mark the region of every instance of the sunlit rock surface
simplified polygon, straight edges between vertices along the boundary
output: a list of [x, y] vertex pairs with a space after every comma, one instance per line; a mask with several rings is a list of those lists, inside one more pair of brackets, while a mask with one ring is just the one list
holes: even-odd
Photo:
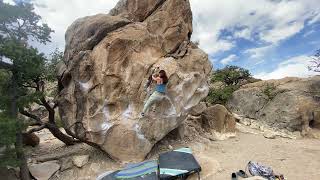
[[[212, 66], [206, 54], [190, 41], [192, 30], [192, 14], [188, 0], [156, 0], [152, 1], [142, 0], [121, 0], [109, 15], [99, 15], [82, 18], [74, 22], [69, 28], [66, 35], [65, 65], [60, 65], [59, 73], [60, 77], [59, 111], [68, 133], [89, 143], [97, 145], [115, 159], [123, 161], [131, 161], [142, 160], [150, 151], [154, 144], [160, 140], [184, 121], [190, 109], [199, 103], [208, 93], [207, 77], [212, 70]], [[150, 112], [143, 118], [138, 117], [142, 110], [146, 96], [144, 85], [153, 68], [158, 66], [166, 71], [169, 77], [167, 97], [157, 104], [155, 112]]]

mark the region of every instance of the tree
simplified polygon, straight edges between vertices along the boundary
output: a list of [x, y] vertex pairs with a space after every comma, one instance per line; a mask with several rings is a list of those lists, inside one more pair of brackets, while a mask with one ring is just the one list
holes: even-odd
[[251, 78], [251, 75], [248, 70], [235, 66], [226, 66], [225, 68], [218, 70], [215, 72], [213, 74], [211, 78], [211, 82], [223, 82], [228, 86], [233, 85], [237, 85], [243, 80], [247, 80]]
[[[222, 105], [226, 104], [228, 100], [232, 97], [233, 92], [239, 89], [241, 85], [257, 81], [256, 79], [252, 78], [251, 74], [250, 74], [249, 70], [235, 66], [227, 66], [224, 68], [216, 71], [212, 74], [211, 79], [211, 83], [217, 83], [217, 87], [212, 86], [206, 99], [207, 102], [211, 104], [222, 104]], [[221, 83], [222, 85], [219, 84]]]
[[[18, 118], [19, 111], [35, 120], [39, 127], [36, 130], [47, 127], [54, 135], [63, 138], [63, 135], [55, 125], [54, 118], [54, 111], [55, 105], [50, 105], [45, 98], [44, 85], [44, 80], [48, 78], [46, 71], [46, 58], [36, 50], [28, 45], [29, 40], [37, 41], [44, 44], [50, 41], [50, 33], [53, 31], [45, 24], [40, 23], [41, 17], [35, 13], [32, 4], [16, 0], [14, 5], [5, 3], [1, 0], [0, 5], [0, 69], [2, 73], [0, 77], [2, 94], [2, 98], [0, 110], [0, 126], [1, 130], [11, 130], [6, 134], [8, 135], [13, 131], [16, 135], [14, 142], [12, 140], [4, 141], [2, 137], [0, 145], [5, 146], [7, 150], [13, 147], [11, 143], [15, 144], [14, 148], [16, 153], [16, 157], [19, 161], [21, 179], [26, 180], [30, 179], [29, 173], [22, 145], [22, 137], [23, 123]], [[41, 104], [49, 111], [49, 123], [42, 122], [31, 114], [26, 114], [25, 108], [34, 102]], [[16, 129], [11, 129], [13, 123]]]
[[11, 78], [9, 73], [0, 69], [0, 100], [1, 98], [0, 105], [0, 135], [1, 133], [0, 140], [0, 148], [2, 148], [0, 151], [0, 167], [4, 167], [8, 165], [11, 166], [16, 166], [19, 164], [18, 163], [14, 149], [12, 146], [16, 141], [16, 130], [17, 132], [15, 121], [13, 120], [8, 116], [7, 115], [8, 103], [6, 103], [10, 98], [5, 91], [7, 90], [8, 84], [7, 79]]
[[[57, 51], [54, 52], [52, 56], [52, 60], [47, 61], [43, 54], [40, 53], [35, 49], [31, 47], [27, 48], [21, 44], [13, 40], [9, 40], [3, 44], [5, 45], [0, 46], [0, 54], [12, 60], [14, 65], [11, 69], [17, 76], [15, 81], [17, 85], [17, 103], [19, 111], [21, 114], [30, 118], [35, 121], [33, 125], [39, 126], [27, 132], [32, 133], [46, 128], [56, 137], [67, 145], [74, 145], [74, 139], [62, 133], [56, 125], [55, 118], [55, 109], [57, 108], [57, 104], [53, 102], [51, 104], [47, 99], [46, 84], [49, 82], [55, 81], [54, 72], [55, 67], [57, 63], [61, 60], [61, 53]], [[35, 103], [41, 106], [44, 106], [48, 112], [48, 116], [49, 122], [45, 122], [41, 121], [41, 118], [36, 115], [30, 113], [28, 110], [33, 103]]]
[[310, 71], [319, 72], [320, 72], [320, 49], [319, 49], [314, 56], [310, 57], [312, 58], [311, 63], [313, 64], [308, 67], [308, 68]]
[[0, 34], [5, 37], [18, 40], [27, 44], [27, 42], [30, 38], [44, 44], [50, 41], [50, 33], [54, 31], [52, 31], [47, 24], [43, 23], [40, 25], [41, 16], [37, 15], [34, 11], [34, 7], [33, 4], [29, 3], [19, 0], [14, 0], [15, 5], [7, 4], [0, 0]]

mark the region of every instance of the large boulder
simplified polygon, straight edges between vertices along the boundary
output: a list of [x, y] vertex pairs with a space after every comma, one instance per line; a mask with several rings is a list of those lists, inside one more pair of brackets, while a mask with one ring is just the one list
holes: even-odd
[[[208, 90], [207, 77], [213, 68], [206, 54], [190, 41], [192, 30], [192, 14], [188, 0], [121, 0], [109, 15], [99, 15], [82, 18], [78, 20], [70, 26], [66, 34], [66, 48], [64, 61], [66, 65], [60, 65], [59, 74], [60, 73], [59, 111], [67, 133], [92, 145], [98, 146], [116, 160], [126, 161], [143, 160], [155, 144], [170, 132], [180, 126], [188, 114], [191, 108], [198, 104], [200, 100], [207, 96]], [[146, 98], [146, 93], [143, 87], [153, 68], [158, 66], [167, 72], [169, 80], [167, 97], [160, 103], [156, 104], [158, 111], [149, 113], [143, 118], [138, 118]]]
[[115, 16], [121, 16], [133, 21], [143, 21], [155, 11], [159, 6], [163, 4], [165, 0], [151, 0], [153, 1], [147, 0], [120, 0], [117, 4], [115, 8], [112, 9], [109, 13], [110, 15]]
[[320, 98], [320, 76], [315, 76], [315, 77], [303, 79], [297, 78], [286, 78], [279, 80], [262, 81], [245, 85], [239, 90], [235, 92], [227, 104], [227, 107], [233, 112], [242, 116], [260, 121], [279, 129], [287, 129], [291, 131], [308, 131], [309, 125], [313, 125], [320, 122], [319, 116], [317, 116], [317, 112], [319, 112]]
[[33, 164], [29, 165], [29, 169], [32, 176], [38, 180], [47, 180], [56, 172], [60, 169], [60, 166], [57, 161], [49, 161], [51, 162], [47, 162], [38, 164]]
[[97, 14], [97, 15], [85, 17], [77, 20], [69, 27], [66, 33], [66, 45], [65, 60], [69, 60], [73, 59], [73, 56], [78, 54], [79, 52], [88, 50], [92, 50], [100, 41], [104, 39], [107, 34], [124, 26], [130, 23], [130, 21], [126, 19], [116, 16], [111, 16], [104, 14]]
[[216, 132], [223, 133], [234, 133], [236, 130], [236, 120], [234, 117], [224, 106], [220, 105], [216, 105], [208, 108], [203, 112], [201, 116], [203, 124], [203, 128], [206, 129], [215, 130]]

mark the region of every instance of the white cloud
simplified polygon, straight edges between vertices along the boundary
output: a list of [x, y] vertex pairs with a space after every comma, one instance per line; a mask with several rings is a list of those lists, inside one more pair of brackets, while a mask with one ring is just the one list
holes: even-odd
[[238, 57], [235, 55], [233, 54], [225, 58], [220, 61], [221, 64], [226, 65], [230, 63], [235, 61], [235, 59], [236, 61]]
[[43, 21], [46, 23], [55, 31], [52, 35], [52, 42], [49, 46], [39, 46], [40, 51], [43, 51], [47, 53], [53, 52], [55, 48], [59, 48], [60, 50], [64, 50], [65, 41], [64, 36], [65, 38], [65, 33], [68, 27], [77, 19], [85, 16], [94, 15], [100, 13], [108, 13], [109, 10], [114, 7], [118, 0], [95, 0], [94, 2], [86, 0], [67, 0], [69, 1], [61, 0], [32, 0], [35, 4], [35, 12], [42, 16]]
[[316, 13], [314, 14], [318, 14], [312, 18], [308, 23], [309, 25], [320, 21], [320, 13]]
[[256, 48], [249, 49], [244, 52], [245, 54], [249, 54], [250, 58], [255, 59], [263, 58], [265, 54], [269, 53], [274, 47], [275, 49], [275, 46], [274, 45], [271, 45], [267, 46]]
[[295, 22], [295, 23], [283, 25], [278, 25], [280, 26], [276, 28], [269, 31], [264, 32], [260, 34], [261, 40], [263, 40], [270, 43], [277, 43], [282, 40], [284, 40], [296, 34], [301, 31], [304, 27], [304, 22]]
[[311, 77], [309, 76], [319, 75], [319, 73], [313, 72], [308, 70], [308, 68], [307, 68], [310, 63], [310, 57], [303, 55], [301, 56], [297, 56], [284, 61], [278, 65], [278, 66], [274, 71], [270, 72], [262, 72], [255, 75], [253, 77], [265, 80], [272, 79], [280, 79], [286, 77]]
[[[196, 39], [200, 41], [200, 47], [210, 54], [227, 51], [235, 46], [234, 40], [230, 38], [226, 38], [229, 45], [227, 48], [219, 37], [220, 32], [223, 30], [227, 30], [233, 32], [233, 38], [244, 38], [249, 40], [253, 40], [258, 42], [262, 41], [274, 45], [293, 36], [298, 33], [303, 29], [306, 22], [310, 24], [320, 21], [320, 11], [319, 0], [283, 0], [279, 1], [261, 0], [250, 0], [250, 3], [246, 0], [200, 0], [190, 0], [194, 16], [194, 34], [193, 39]], [[259, 53], [256, 55], [262, 57], [264, 53]]]
[[314, 29], [313, 29], [309, 31], [304, 34], [303, 37], [306, 37], [316, 32]]
[[251, 33], [251, 32], [249, 28], [245, 28], [239, 31], [237, 31], [234, 33], [234, 37], [238, 38], [242, 38], [250, 40], [252, 40]]
[[[269, 44], [275, 44], [292, 36], [301, 31], [304, 27], [305, 22], [312, 24], [320, 21], [320, 11], [319, 0], [283, 0], [279, 1], [263, 0], [234, 0], [190, 0], [194, 18], [194, 29], [193, 40], [199, 40], [201, 48], [205, 50], [208, 54], [213, 55], [217, 53], [228, 51], [236, 46], [235, 39], [242, 38], [258, 42], [263, 40]], [[106, 13], [116, 4], [118, 0], [97, 0], [93, 1], [83, 0], [32, 0], [36, 5], [36, 12], [43, 17], [43, 19], [55, 32], [52, 36], [53, 43], [46, 47], [40, 46], [40, 50], [46, 51], [59, 47], [62, 51], [64, 47], [64, 35], [67, 28], [72, 22], [78, 18], [99, 13]], [[219, 37], [222, 30], [230, 30], [233, 34], [227, 38], [222, 39]], [[258, 56], [262, 57], [263, 53], [258, 53], [252, 57]], [[7, 2], [13, 0], [4, 0]]]

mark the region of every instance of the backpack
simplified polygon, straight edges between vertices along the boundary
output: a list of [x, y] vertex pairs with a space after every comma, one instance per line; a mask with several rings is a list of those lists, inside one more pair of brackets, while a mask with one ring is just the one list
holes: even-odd
[[253, 176], [260, 176], [268, 179], [269, 180], [276, 180], [276, 178], [273, 171], [271, 167], [268, 167], [255, 162], [252, 162], [250, 161], [247, 166], [249, 173]]

